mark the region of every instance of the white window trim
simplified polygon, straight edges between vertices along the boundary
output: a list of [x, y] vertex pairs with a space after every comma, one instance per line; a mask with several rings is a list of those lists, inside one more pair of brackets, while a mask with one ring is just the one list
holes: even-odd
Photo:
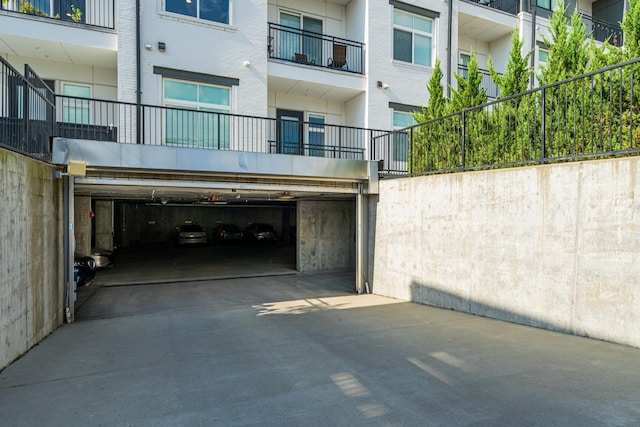
[[[396, 150], [395, 152], [395, 141], [392, 141], [393, 144], [391, 152], [391, 159], [395, 165], [408, 165], [409, 153], [406, 154], [407, 158], [406, 160], [395, 159]], [[395, 113], [410, 115], [411, 113], [407, 111], [403, 111], [395, 109], [393, 109], [391, 114], [392, 122], [392, 127], [393, 131], [403, 129], [407, 126], [395, 126], [394, 123]]]
[[[310, 144], [309, 133], [321, 133], [324, 135], [323, 140], [323, 146], [326, 147], [327, 140], [326, 139], [326, 135], [327, 115], [323, 113], [305, 112], [304, 115], [304, 121], [305, 119], [307, 129], [303, 136], [304, 140], [304, 144], [308, 147]], [[312, 129], [311, 116], [319, 117], [323, 117], [323, 129]], [[308, 155], [311, 149], [310, 146], [307, 150]]]
[[[88, 108], [87, 106], [88, 114], [88, 119], [90, 124], [93, 115], [92, 108], [92, 104], [89, 100], [93, 97], [93, 86], [89, 84], [76, 82], [66, 81], [60, 81], [59, 86], [60, 92], [63, 97], [71, 96], [64, 93], [64, 89], [65, 85], [69, 85], [81, 87], [85, 87], [89, 89], [89, 96], [87, 99]], [[65, 102], [69, 101], [63, 98], [63, 106], [60, 119], [64, 122], [64, 112]]]
[[206, 27], [219, 29], [229, 31], [237, 31], [237, 28], [234, 24], [234, 0], [229, 0], [229, 23], [227, 24], [215, 21], [208, 20], [172, 12], [166, 11], [166, 0], [159, 0], [160, 3], [158, 11], [158, 15], [162, 18], [170, 19], [179, 22], [198, 25]]
[[[200, 111], [204, 113], [209, 113], [209, 111], [203, 111], [199, 108], [204, 108], [216, 110], [224, 110], [220, 113], [228, 114], [232, 114], [233, 98], [234, 91], [233, 86], [219, 85], [194, 81], [165, 77], [164, 77], [160, 79], [161, 81], [162, 105], [169, 108], [184, 108], [196, 112]], [[188, 101], [169, 98], [166, 98], [165, 93], [165, 81], [172, 81], [193, 84], [197, 86], [204, 86], [224, 88], [229, 90], [229, 105], [212, 104], [196, 101]], [[172, 146], [175, 145], [167, 142], [167, 122], [162, 127], [162, 134], [161, 138], [164, 144]], [[233, 139], [233, 134], [232, 129], [230, 129], [229, 138], [229, 143], [231, 146]]]
[[[318, 20], [322, 22], [323, 34], [326, 28], [326, 17], [316, 15], [307, 13], [306, 12], [283, 8], [279, 8], [277, 17], [278, 19], [278, 24], [280, 24], [281, 13], [287, 13], [285, 14], [295, 15], [300, 17], [301, 26], [303, 25], [303, 21], [305, 17], [312, 18]], [[301, 28], [299, 29], [302, 31], [305, 29]]]
[[[439, 18], [435, 17], [427, 16], [414, 13], [404, 10], [395, 8], [391, 8], [391, 26], [392, 30], [391, 34], [392, 60], [393, 63], [413, 66], [422, 69], [433, 69], [437, 56], [437, 51], [436, 53], [437, 45], [438, 23]], [[408, 62], [400, 60], [394, 58], [394, 39], [393, 41], [394, 34], [393, 30], [397, 28], [409, 32], [412, 34], [412, 44], [411, 48], [412, 52], [412, 62]], [[396, 11], [425, 19], [431, 20], [433, 24], [431, 34], [421, 31], [395, 24], [394, 15]], [[431, 37], [431, 48], [432, 46], [431, 64], [425, 65], [415, 63], [414, 52], [414, 34], [419, 34], [425, 36]]]
[[[231, 86], [219, 85], [183, 80], [172, 78], [162, 78], [162, 95], [163, 105], [169, 104], [187, 108], [196, 107], [197, 111], [201, 107], [219, 110], [223, 110], [227, 113], [231, 113], [232, 101], [232, 93], [233, 89]], [[174, 100], [165, 96], [165, 81], [171, 81], [192, 84], [198, 86], [206, 86], [210, 87], [223, 88], [229, 91], [229, 105], [213, 104], [204, 103], [199, 101], [192, 102], [183, 100]]]

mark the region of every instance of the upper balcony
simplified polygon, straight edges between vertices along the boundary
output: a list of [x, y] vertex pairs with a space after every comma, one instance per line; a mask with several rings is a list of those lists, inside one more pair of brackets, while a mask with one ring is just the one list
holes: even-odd
[[117, 65], [117, 34], [114, 28], [115, 16], [115, 0], [94, 1], [80, 0], [37, 0], [25, 1], [9, 0], [0, 2], [0, 54], [16, 57], [37, 59], [49, 62], [71, 63], [75, 65], [84, 65], [114, 69]]
[[63, 23], [70, 23], [109, 29], [115, 29], [115, 0], [102, 0], [98, 1], [76, 0], [2, 0], [0, 3], [0, 10], [17, 13], [27, 16], [50, 19], [54, 22]]
[[303, 30], [270, 22], [268, 28], [267, 53], [269, 62], [268, 79], [269, 89], [275, 92], [301, 96], [311, 96], [318, 99], [323, 98], [343, 102], [365, 91], [364, 47], [363, 43], [339, 37]]
[[269, 22], [269, 33], [267, 51], [270, 59], [278, 59], [300, 64], [358, 74], [364, 74], [364, 55], [363, 44], [359, 42], [289, 27]]
[[511, 14], [512, 15], [517, 15], [520, 11], [520, 0], [466, 0], [471, 3], [475, 3], [494, 9]]

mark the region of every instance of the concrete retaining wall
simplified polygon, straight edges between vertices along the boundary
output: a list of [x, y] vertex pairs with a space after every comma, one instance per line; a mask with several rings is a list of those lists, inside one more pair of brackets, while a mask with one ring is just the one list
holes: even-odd
[[344, 269], [355, 269], [355, 201], [299, 201], [298, 205], [297, 226], [298, 234], [297, 257], [297, 269], [302, 272], [309, 271]]
[[51, 166], [0, 148], [0, 370], [5, 367], [63, 323], [63, 276], [62, 263], [63, 245], [62, 186], [60, 181], [54, 180], [54, 172]]
[[375, 228], [373, 263], [373, 293], [510, 321], [640, 347], [640, 190], [640, 158], [619, 159], [381, 181], [379, 201], [370, 215]]

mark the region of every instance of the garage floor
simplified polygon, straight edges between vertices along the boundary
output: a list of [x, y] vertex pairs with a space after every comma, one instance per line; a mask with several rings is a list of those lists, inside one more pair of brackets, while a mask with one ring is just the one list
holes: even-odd
[[98, 270], [94, 285], [107, 286], [213, 279], [282, 274], [293, 274], [296, 270], [296, 245], [281, 246], [268, 243], [261, 244], [252, 242], [232, 243], [212, 243], [205, 246], [199, 245], [179, 247], [173, 243], [155, 242], [122, 249], [117, 252], [112, 266]]
[[354, 273], [334, 272], [137, 285], [95, 287], [95, 292], [78, 311], [78, 322], [64, 325], [0, 374], [0, 424], [16, 426], [155, 426], [159, 425], [214, 426], [511, 426], [515, 425], [574, 426], [634, 426], [640, 424], [640, 350], [632, 348], [536, 329], [372, 295], [353, 295]]

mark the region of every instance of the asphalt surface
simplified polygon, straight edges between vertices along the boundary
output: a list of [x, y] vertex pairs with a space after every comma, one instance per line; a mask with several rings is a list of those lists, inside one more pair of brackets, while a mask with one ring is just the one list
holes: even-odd
[[78, 309], [76, 322], [62, 326], [29, 352], [0, 373], [0, 425], [25, 426], [437, 426], [640, 426], [640, 350], [372, 295], [355, 295], [353, 272], [302, 274], [291, 272], [255, 277], [208, 279], [167, 283], [124, 284], [94, 283], [92, 293]]

